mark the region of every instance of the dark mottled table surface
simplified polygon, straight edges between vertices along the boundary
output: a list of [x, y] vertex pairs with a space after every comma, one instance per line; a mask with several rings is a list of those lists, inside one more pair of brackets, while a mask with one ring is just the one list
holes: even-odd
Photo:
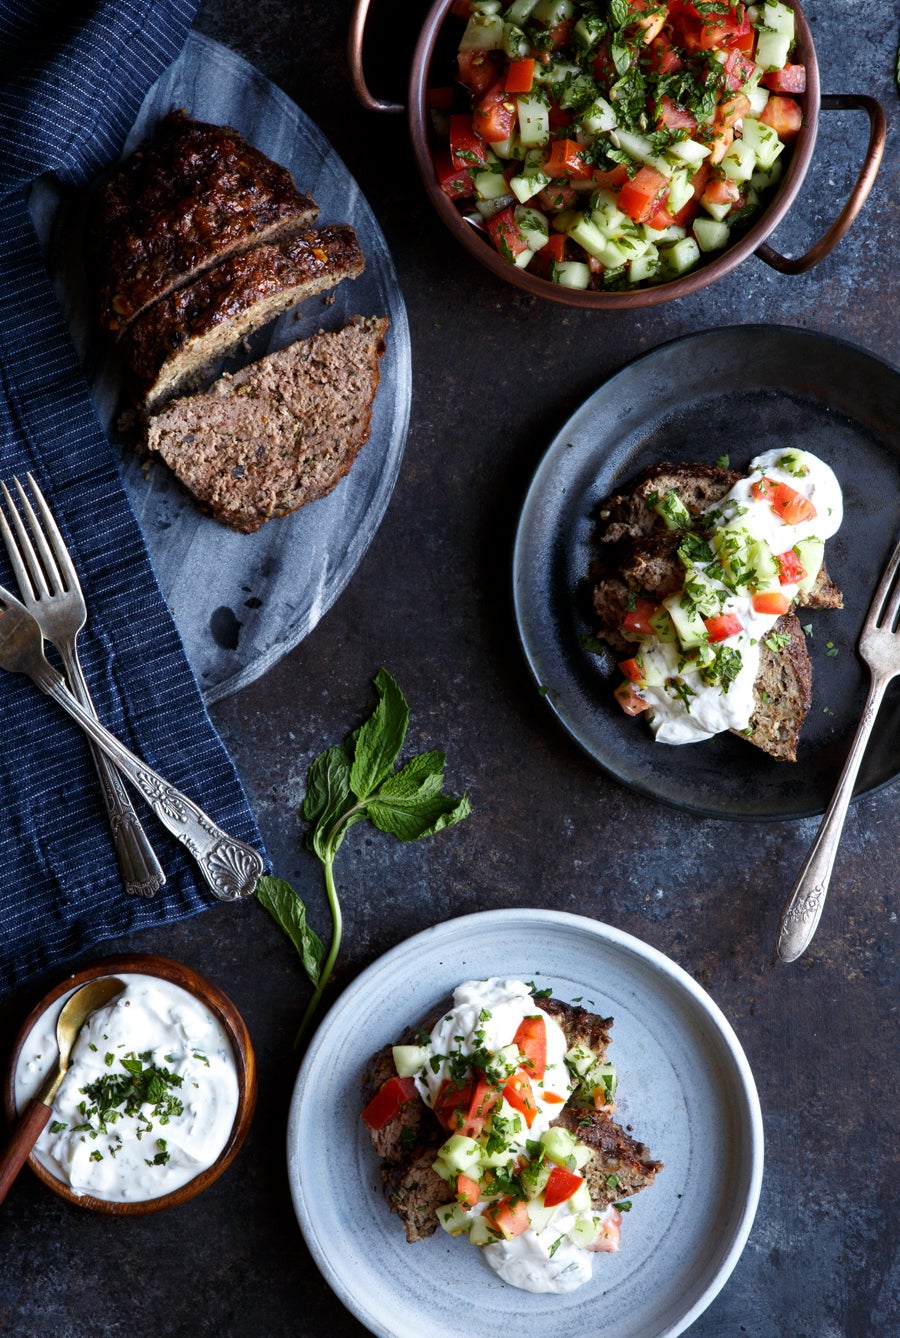
[[[339, 854], [346, 933], [331, 998], [379, 955], [410, 934], [451, 917], [486, 908], [547, 906], [590, 915], [639, 937], [671, 957], [702, 984], [734, 1025], [756, 1077], [764, 1118], [766, 1165], [758, 1214], [745, 1251], [724, 1289], [690, 1330], [700, 1338], [873, 1338], [898, 1333], [896, 967], [898, 788], [895, 784], [857, 802], [850, 811], [823, 920], [809, 953], [793, 966], [773, 965], [773, 934], [782, 902], [816, 830], [817, 820], [742, 822], [694, 817], [625, 789], [602, 773], [560, 729], [535, 690], [518, 647], [510, 593], [512, 539], [527, 483], [544, 447], [580, 402], [626, 362], [679, 335], [722, 325], [775, 322], [837, 335], [899, 366], [897, 10], [882, 0], [807, 3], [825, 92], [875, 94], [888, 112], [888, 153], [870, 200], [848, 237], [812, 273], [788, 278], [752, 256], [730, 275], [687, 299], [630, 314], [583, 313], [514, 293], [458, 248], [432, 213], [415, 171], [404, 118], [367, 114], [353, 100], [344, 55], [351, 5], [206, 0], [197, 28], [241, 53], [287, 92], [329, 137], [373, 206], [394, 257], [410, 319], [414, 367], [411, 423], [403, 466], [386, 518], [349, 586], [311, 635], [276, 667], [212, 712], [248, 790], [277, 871], [296, 885], [323, 934], [329, 923], [319, 867], [304, 845], [297, 814], [310, 758], [356, 725], [372, 705], [371, 680], [381, 664], [391, 669], [412, 705], [412, 743], [447, 749], [450, 787], [470, 793], [475, 816], [449, 834], [409, 847], [357, 825]], [[299, 1060], [291, 1040], [310, 989], [291, 947], [257, 905], [227, 907], [108, 947], [156, 952], [182, 960], [212, 977], [242, 1009], [257, 1049], [260, 1083], [256, 1120], [238, 1160], [204, 1196], [172, 1213], [130, 1222], [106, 1221], [68, 1208], [24, 1173], [1, 1210], [0, 1331], [16, 1338], [131, 1335], [352, 1335], [365, 1330], [333, 1297], [307, 1252], [291, 1206], [285, 1166], [285, 1120]], [[830, 113], [822, 118], [814, 162], [798, 198], [771, 240], [796, 254], [824, 231], [850, 188], [865, 148], [866, 126], [859, 113]], [[379, 5], [379, 65], [369, 80], [382, 95], [403, 97], [405, 64], [424, 4]], [[4, 1049], [45, 981], [0, 1005]]]

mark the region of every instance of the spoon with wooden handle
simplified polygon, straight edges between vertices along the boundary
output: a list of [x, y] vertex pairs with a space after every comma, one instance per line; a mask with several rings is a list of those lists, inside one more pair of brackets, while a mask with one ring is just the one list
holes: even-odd
[[50, 1118], [52, 1103], [67, 1071], [72, 1048], [82, 1027], [89, 1016], [124, 990], [124, 982], [115, 977], [101, 977], [86, 984], [72, 994], [61, 1009], [56, 1026], [58, 1057], [37, 1095], [29, 1101], [14, 1130], [12, 1137], [0, 1156], [0, 1204], [4, 1200], [11, 1185]]

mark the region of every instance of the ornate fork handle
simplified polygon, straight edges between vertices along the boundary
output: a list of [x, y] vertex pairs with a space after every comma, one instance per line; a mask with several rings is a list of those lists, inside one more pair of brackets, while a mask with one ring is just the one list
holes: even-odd
[[257, 851], [225, 833], [195, 804], [129, 750], [88, 712], [67, 689], [61, 678], [45, 660], [40, 667], [30, 669], [34, 681], [72, 717], [141, 793], [160, 821], [186, 848], [196, 861], [213, 894], [221, 900], [230, 901], [252, 895], [264, 867], [263, 859]]
[[[166, 882], [166, 877], [135, 811], [117, 770], [99, 746], [92, 741], [91, 749], [110, 826], [117, 857], [126, 893], [149, 898]], [[96, 716], [76, 649], [63, 644], [59, 647], [67, 678], [73, 696], [92, 716]]]
[[813, 937], [823, 910], [838, 847], [857, 774], [890, 676], [873, 675], [862, 716], [837, 787], [795, 884], [785, 904], [780, 918], [776, 948], [779, 958], [786, 962], [794, 961], [803, 954]]

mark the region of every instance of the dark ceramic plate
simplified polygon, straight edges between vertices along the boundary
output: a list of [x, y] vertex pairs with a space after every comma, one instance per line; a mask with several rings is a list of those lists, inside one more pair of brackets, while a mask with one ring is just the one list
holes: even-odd
[[[579, 408], [551, 443], [532, 481], [519, 524], [514, 555], [514, 597], [519, 632], [528, 662], [550, 708], [573, 737], [610, 775], [643, 794], [704, 815], [755, 820], [804, 817], [823, 813], [836, 785], [862, 710], [869, 675], [855, 648], [879, 576], [900, 533], [900, 372], [858, 347], [807, 331], [777, 326], [744, 326], [691, 335], [661, 347], [617, 373]], [[699, 744], [678, 747], [656, 744], [644, 722], [624, 716], [611, 694], [619, 679], [612, 656], [597, 656], [581, 643], [590, 630], [578, 595], [592, 557], [593, 511], [600, 500], [646, 466], [666, 459], [714, 462], [725, 453], [739, 470], [764, 449], [791, 444], [813, 451], [832, 465], [844, 490], [845, 522], [828, 547], [828, 569], [845, 593], [843, 611], [809, 611], [801, 620], [812, 625], [813, 699], [795, 764], [778, 763], [735, 736], [723, 735]], [[860, 772], [854, 796], [876, 791], [900, 773], [900, 682], [888, 690]]]

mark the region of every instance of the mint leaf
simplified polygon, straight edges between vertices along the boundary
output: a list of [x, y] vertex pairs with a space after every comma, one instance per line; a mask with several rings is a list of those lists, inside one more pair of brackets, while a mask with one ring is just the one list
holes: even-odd
[[304, 818], [311, 823], [327, 826], [342, 809], [350, 795], [351, 777], [350, 763], [343, 746], [335, 745], [324, 752], [312, 762], [308, 773], [306, 792], [301, 811]]
[[386, 778], [379, 788], [378, 799], [392, 798], [397, 799], [425, 797], [439, 794], [444, 781], [443, 770], [446, 760], [445, 753], [434, 751], [420, 754], [409, 761], [401, 770]]
[[471, 809], [468, 799], [464, 796], [459, 801], [441, 794], [414, 800], [383, 802], [380, 797], [369, 802], [367, 808], [368, 816], [377, 828], [406, 842], [428, 836], [453, 825], [469, 815]]
[[318, 983], [324, 952], [323, 943], [308, 924], [304, 904], [289, 883], [279, 878], [264, 875], [258, 881], [255, 893], [257, 899], [271, 915], [292, 941], [300, 956], [305, 970], [314, 985]]
[[350, 778], [351, 790], [360, 799], [365, 800], [392, 771], [394, 763], [404, 742], [409, 718], [409, 709], [401, 691], [392, 676], [382, 667], [375, 678], [375, 686], [380, 699], [371, 717], [352, 737], [355, 748]]

